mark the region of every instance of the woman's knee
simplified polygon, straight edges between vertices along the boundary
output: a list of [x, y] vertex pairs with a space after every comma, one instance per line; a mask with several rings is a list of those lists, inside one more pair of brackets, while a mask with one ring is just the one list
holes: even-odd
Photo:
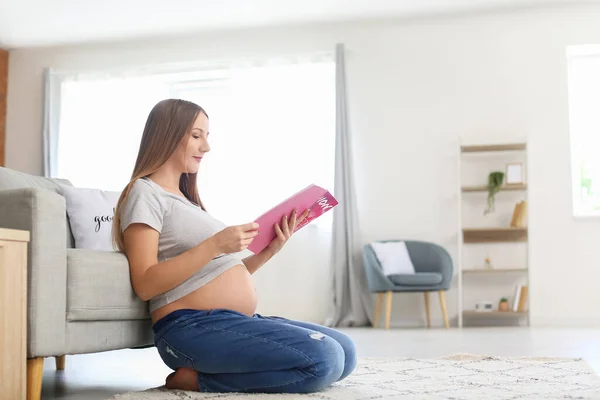
[[339, 336], [335, 338], [340, 344], [343, 349], [344, 353], [344, 367], [343, 372], [339, 379], [340, 380], [345, 378], [352, 373], [355, 368], [357, 364], [357, 360], [356, 349], [354, 342], [347, 336], [343, 334], [339, 333]]
[[314, 369], [311, 374], [315, 375], [307, 381], [305, 386], [306, 392], [318, 391], [324, 389], [341, 378], [344, 372], [345, 358], [344, 350], [340, 343], [330, 337], [320, 333], [316, 333], [310, 336], [311, 341], [314, 341], [310, 347], [309, 355], [314, 365]]

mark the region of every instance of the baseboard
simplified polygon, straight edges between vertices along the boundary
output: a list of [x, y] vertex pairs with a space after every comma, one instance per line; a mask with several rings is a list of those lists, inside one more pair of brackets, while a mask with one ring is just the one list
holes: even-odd
[[[600, 328], [600, 318], [567, 318], [545, 317], [538, 317], [530, 316], [530, 326], [536, 328]], [[396, 319], [392, 318], [391, 324], [391, 328], [400, 329], [426, 328], [426, 322], [424, 318], [404, 318]], [[489, 326], [489, 322], [503, 322], [503, 320], [494, 321], [486, 320], [481, 325], [472, 321], [467, 327], [481, 327]], [[443, 320], [441, 318], [432, 318], [432, 327], [443, 327]], [[451, 327], [457, 327], [457, 318], [450, 318], [450, 323]], [[383, 327], [385, 323], [382, 316], [378, 327]], [[517, 324], [514, 326], [526, 326], [526, 318], [523, 323]], [[509, 323], [505, 326], [512, 326]], [[503, 326], [503, 323], [498, 326]]]
[[[427, 323], [425, 318], [405, 318], [396, 320], [392, 319], [390, 322], [390, 328], [395, 329], [427, 329]], [[442, 317], [436, 318], [432, 316], [431, 320], [432, 328], [444, 328], [444, 321]], [[449, 321], [450, 327], [458, 327], [458, 321], [457, 317], [449, 317]], [[385, 325], [385, 319], [382, 315], [379, 322], [379, 328], [383, 328]]]
[[534, 316], [530, 316], [530, 325], [535, 328], [542, 327], [559, 327], [563, 328], [567, 327], [572, 328], [600, 328], [600, 318], [562, 318], [550, 317]]

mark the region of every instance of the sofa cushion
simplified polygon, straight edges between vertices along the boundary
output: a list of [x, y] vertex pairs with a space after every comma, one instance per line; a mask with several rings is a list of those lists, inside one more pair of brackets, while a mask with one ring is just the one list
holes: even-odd
[[114, 215], [114, 211], [117, 205], [121, 192], [103, 190], [87, 188], [79, 188], [66, 185], [61, 186], [62, 193], [66, 200], [66, 207], [70, 225], [75, 241], [75, 248], [108, 251], [114, 251], [112, 240], [112, 223]]
[[131, 286], [128, 261], [123, 253], [81, 249], [67, 249], [67, 320], [72, 321], [132, 320], [149, 318], [148, 303], [140, 300], [135, 294]]
[[415, 268], [411, 259], [405, 241], [391, 241], [389, 242], [375, 242], [371, 244], [371, 246], [381, 266], [383, 272], [385, 276], [405, 274], [415, 274]]
[[432, 286], [440, 284], [442, 282], [443, 278], [442, 274], [434, 272], [423, 272], [425, 273], [408, 274], [404, 274], [390, 275], [389, 278], [394, 284], [404, 286]]

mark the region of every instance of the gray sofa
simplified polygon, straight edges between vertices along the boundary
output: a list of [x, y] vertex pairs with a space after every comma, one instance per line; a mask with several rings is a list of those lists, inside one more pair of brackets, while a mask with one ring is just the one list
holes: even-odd
[[[43, 361], [44, 357], [57, 357], [69, 354], [81, 354], [128, 348], [144, 347], [152, 345], [151, 323], [147, 304], [138, 299], [131, 288], [127, 258], [122, 253], [75, 249], [66, 212], [65, 199], [61, 195], [58, 183], [71, 184], [67, 181], [42, 178], [0, 167], [0, 227], [31, 231], [31, 239], [28, 251], [28, 335], [27, 342], [28, 374], [28, 399], [39, 399], [40, 395]], [[64, 358], [57, 359], [57, 367], [64, 367]]]

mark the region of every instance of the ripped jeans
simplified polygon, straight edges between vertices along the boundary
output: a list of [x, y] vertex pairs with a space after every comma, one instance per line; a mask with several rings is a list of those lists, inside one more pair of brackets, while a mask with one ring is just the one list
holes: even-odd
[[266, 317], [256, 314], [252, 317], [231, 310], [217, 309], [213, 310], [178, 310], [157, 321], [154, 326], [155, 344], [162, 359], [173, 370], [184, 367], [198, 371], [198, 384], [201, 392], [309, 393], [321, 390], [349, 375], [356, 366], [356, 355], [354, 345], [348, 337], [338, 331], [314, 324], [292, 321], [277, 317]]

